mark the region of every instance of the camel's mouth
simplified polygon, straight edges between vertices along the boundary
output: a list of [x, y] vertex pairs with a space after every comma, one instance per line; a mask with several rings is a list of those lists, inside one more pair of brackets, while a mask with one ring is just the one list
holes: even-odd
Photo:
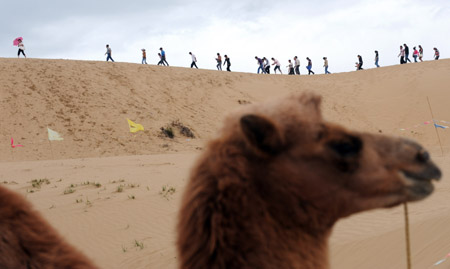
[[433, 180], [439, 180], [441, 177], [441, 171], [436, 166], [432, 165], [418, 172], [413, 172], [405, 170], [399, 172], [399, 176], [405, 181], [407, 188], [407, 201], [413, 201], [420, 200], [430, 195], [434, 191], [434, 187], [432, 183]]

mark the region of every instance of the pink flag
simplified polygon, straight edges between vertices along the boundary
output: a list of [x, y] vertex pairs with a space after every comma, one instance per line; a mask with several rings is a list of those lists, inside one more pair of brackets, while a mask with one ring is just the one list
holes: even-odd
[[14, 141], [12, 137], [11, 140], [11, 146], [12, 148], [19, 147], [23, 147], [23, 145], [17, 144], [19, 145], [14, 145]]

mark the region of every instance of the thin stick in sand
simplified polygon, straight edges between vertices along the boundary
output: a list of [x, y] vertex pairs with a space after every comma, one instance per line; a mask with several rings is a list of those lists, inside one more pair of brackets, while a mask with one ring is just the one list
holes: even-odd
[[442, 158], [444, 156], [443, 151], [443, 150], [439, 134], [436, 126], [434, 122], [434, 118], [435, 120], [432, 110], [431, 106], [428, 95], [427, 98], [427, 100], [429, 107], [432, 118], [434, 128], [436, 132], [437, 137], [440, 145], [441, 150], [441, 154]]
[[406, 248], [407, 268], [407, 269], [411, 269], [411, 256], [410, 243], [409, 226], [408, 209], [406, 201], [403, 205], [404, 205], [405, 226], [405, 230]]

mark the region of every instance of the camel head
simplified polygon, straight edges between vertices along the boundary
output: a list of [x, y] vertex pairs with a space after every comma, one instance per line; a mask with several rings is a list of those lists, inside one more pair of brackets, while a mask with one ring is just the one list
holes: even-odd
[[441, 173], [439, 169], [432, 161], [428, 152], [416, 142], [402, 138], [348, 130], [338, 125], [323, 121], [320, 110], [321, 97], [313, 94], [298, 95], [264, 106], [250, 106], [237, 113], [237, 117], [230, 117], [228, 124], [234, 125], [229, 135], [241, 141], [244, 154], [253, 163], [250, 174], [256, 175], [252, 183], [264, 199], [273, 203], [269, 206], [282, 218], [281, 214], [288, 213], [290, 218], [303, 215], [316, 216], [318, 222], [328, 221], [330, 226], [338, 219], [360, 211], [384, 207], [390, 207], [406, 202], [421, 200], [434, 192], [432, 181], [440, 179]]

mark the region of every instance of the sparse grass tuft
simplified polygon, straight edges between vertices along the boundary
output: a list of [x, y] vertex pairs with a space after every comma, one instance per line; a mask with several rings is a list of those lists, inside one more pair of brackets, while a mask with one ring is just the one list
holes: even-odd
[[68, 188], [67, 187], [64, 191], [64, 195], [74, 193], [75, 191], [76, 190], [71, 187]]
[[46, 178], [42, 178], [44, 179], [34, 179], [31, 181], [33, 189], [34, 188], [38, 188], [40, 189], [43, 184], [48, 184], [46, 185], [50, 184], [50, 181]]
[[192, 131], [178, 120], [171, 122], [171, 126], [177, 128], [179, 130], [180, 134], [186, 137], [193, 138], [195, 138], [195, 136]]
[[135, 199], [135, 195], [128, 195], [128, 198], [134, 200]]
[[116, 191], [120, 193], [123, 192], [124, 188], [124, 187], [122, 184], [118, 186]]
[[95, 182], [86, 181], [81, 184], [82, 185], [87, 186], [92, 185], [90, 186], [94, 186], [98, 188], [102, 186], [100, 183], [96, 182]]
[[163, 187], [162, 185], [162, 190], [158, 193], [161, 195], [168, 200], [169, 200], [170, 195], [173, 195], [174, 194], [176, 190], [175, 187], [166, 185], [164, 185]]
[[174, 133], [171, 127], [161, 127], [160, 130], [161, 130], [161, 134], [166, 137], [168, 137], [172, 139], [174, 138]]
[[144, 246], [143, 242], [142, 242], [135, 240], [135, 247], [139, 247], [141, 250], [145, 247]]
[[86, 205], [87, 207], [91, 207], [92, 205], [92, 204], [88, 197], [86, 197]]
[[81, 197], [80, 199], [76, 199], [76, 203], [82, 203], [83, 201], [83, 200]]

